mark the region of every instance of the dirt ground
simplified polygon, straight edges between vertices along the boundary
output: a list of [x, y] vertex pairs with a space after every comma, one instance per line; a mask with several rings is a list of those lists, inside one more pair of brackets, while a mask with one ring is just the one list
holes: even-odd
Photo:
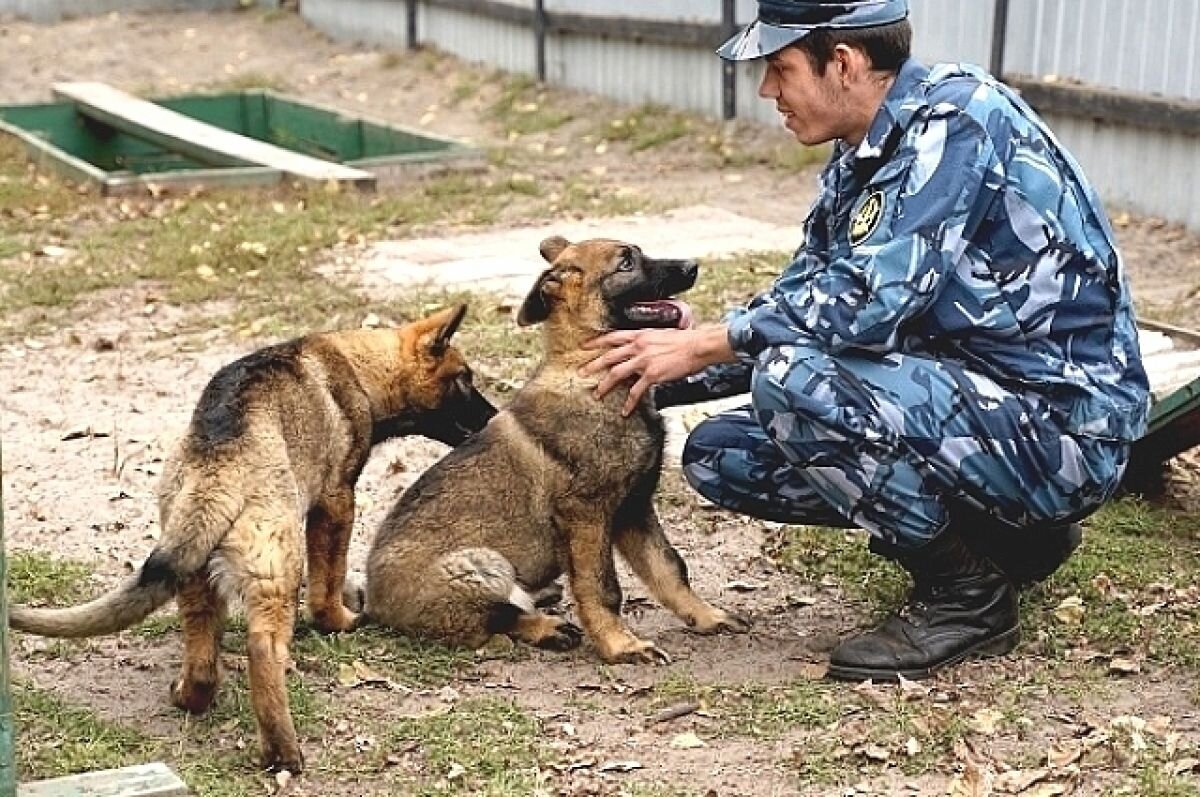
[[[796, 794], [983, 794], [977, 760], [999, 761], [997, 749], [1021, 753], [1070, 743], [1115, 716], [1169, 717], [1179, 746], [1200, 742], [1195, 674], [1157, 667], [1132, 678], [1124, 689], [1102, 684], [1092, 702], [1067, 696], [1039, 681], [1037, 653], [1025, 653], [1000, 664], [964, 666], [915, 698], [958, 705], [964, 717], [975, 717], [1005, 679], [1042, 690], [1019, 741], [1003, 737], [994, 750], [984, 733], [928, 771], [910, 778], [896, 762], [903, 752], [850, 746], [864, 769], [853, 787], [809, 787], [781, 762], [804, 755], [804, 748], [854, 725], [854, 710], [821, 733], [767, 739], [713, 731], [715, 720], [704, 711], [653, 725], [644, 721], [648, 693], [673, 672], [702, 683], [778, 686], [817, 677], [836, 638], [867, 620], [838, 588], [782, 572], [762, 550], [775, 529], [705, 509], [682, 494], [662, 512], [700, 593], [754, 619], [753, 634], [705, 639], [687, 634], [625, 574], [633, 626], [672, 654], [673, 667], [599, 667], [587, 650], [564, 658], [541, 653], [483, 661], [453, 686], [460, 698], [498, 694], [514, 700], [548, 727], [565, 764], [549, 781], [546, 793], [769, 795]], [[10, 550], [40, 550], [93, 565], [97, 590], [138, 566], [157, 534], [152, 492], [165, 449], [186, 423], [196, 396], [213, 372], [260, 341], [233, 340], [219, 329], [177, 337], [181, 324], [216, 307], [181, 309], [159, 302], [149, 314], [142, 287], [91, 296], [74, 324], [0, 348], [0, 436], [3, 440], [5, 529]], [[434, 72], [369, 48], [331, 42], [291, 15], [114, 16], [42, 26], [10, 21], [0, 24], [0, 103], [48, 101], [54, 80], [101, 80], [141, 93], [184, 91], [254, 75], [318, 101], [493, 146], [506, 143], [478, 120], [483, 97], [447, 103], [461, 77], [443, 60]], [[528, 143], [546, 153], [542, 178], [566, 177], [580, 168], [607, 173], [607, 180], [668, 204], [703, 202], [772, 222], [791, 222], [805, 213], [816, 175], [811, 169], [789, 174], [758, 164], [718, 170], [684, 149], [668, 148], [653, 158], [630, 158], [552, 133]], [[93, 708], [103, 717], [155, 732], [182, 722], [164, 699], [179, 653], [177, 633], [157, 639], [123, 636], [99, 641], [62, 661], [45, 656], [42, 641], [18, 636], [14, 664], [17, 675]], [[1200, 327], [1200, 239], [1179, 228], [1117, 211], [1115, 218], [1140, 306], [1185, 326]], [[360, 507], [351, 558], [360, 566], [372, 531], [394, 495], [445, 450], [436, 443], [406, 440], [381, 445], [359, 484]], [[331, 795], [374, 794], [369, 773], [321, 772], [321, 760], [356, 745], [354, 730], [332, 719], [304, 741], [313, 771], [292, 787], [297, 793]], [[407, 696], [329, 687], [339, 717], [398, 718], [434, 698], [420, 692]], [[1076, 772], [1057, 793], [1110, 794], [1111, 780]], [[773, 141], [779, 132], [753, 128], [743, 134]], [[688, 747], [688, 733], [705, 738], [705, 747]], [[586, 113], [588, 98], [573, 98]]]

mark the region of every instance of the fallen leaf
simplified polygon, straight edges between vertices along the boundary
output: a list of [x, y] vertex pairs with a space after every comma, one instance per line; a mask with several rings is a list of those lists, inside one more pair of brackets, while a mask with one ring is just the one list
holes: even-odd
[[1110, 662], [1108, 672], [1113, 675], [1131, 675], [1141, 673], [1142, 669], [1140, 663], [1135, 660], [1126, 658], [1113, 658]]
[[1084, 750], [1082, 746], [1074, 743], [1069, 743], [1061, 745], [1052, 745], [1047, 753], [1047, 763], [1049, 767], [1056, 769], [1064, 768], [1075, 763], [1082, 757]]
[[689, 732], [676, 735], [670, 742], [670, 747], [678, 749], [695, 749], [707, 746], [705, 742], [694, 733]]
[[1033, 788], [1022, 793], [1022, 797], [1056, 797], [1067, 793], [1068, 788], [1066, 784], [1058, 783], [1044, 783], [1034, 786]]
[[992, 786], [993, 777], [990, 772], [971, 763], [962, 773], [955, 776], [951, 782], [948, 793], [949, 797], [988, 797], [993, 793]]
[[726, 591], [743, 592], [749, 592], [762, 589], [767, 585], [763, 582], [748, 580], [734, 580], [725, 584], [722, 589]]
[[997, 731], [998, 727], [1004, 716], [1001, 711], [991, 708], [984, 708], [975, 712], [971, 719], [970, 724], [971, 728], [976, 732], [986, 736], [993, 736]]
[[1194, 758], [1184, 758], [1171, 764], [1170, 770], [1173, 775], [1180, 775], [1195, 771], [1200, 771], [1200, 759]]
[[905, 744], [905, 754], [911, 757], [918, 755], [923, 749], [919, 741], [914, 737], [910, 736]]
[[1082, 598], [1077, 595], [1073, 595], [1064, 599], [1054, 611], [1054, 615], [1061, 623], [1069, 625], [1076, 625], [1081, 622], [1085, 614], [1085, 609]]
[[1020, 794], [1035, 784], [1049, 776], [1050, 770], [1043, 768], [1029, 770], [1012, 770], [999, 774], [996, 779], [994, 785], [997, 792], [1008, 794]]
[[611, 761], [601, 765], [598, 769], [599, 772], [629, 772], [635, 770], [642, 769], [643, 765], [640, 762], [631, 760], [623, 761]]
[[859, 752], [865, 757], [870, 760], [880, 762], [885, 762], [889, 760], [891, 756], [888, 750], [876, 744], [867, 744], [861, 748]]
[[452, 763], [446, 775], [446, 780], [453, 781], [459, 779], [466, 773], [466, 768], [462, 765], [458, 763]]

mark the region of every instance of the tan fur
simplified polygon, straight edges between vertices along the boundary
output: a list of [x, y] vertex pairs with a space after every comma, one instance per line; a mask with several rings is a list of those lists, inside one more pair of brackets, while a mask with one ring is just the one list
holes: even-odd
[[470, 374], [461, 355], [445, 343], [466, 310], [458, 306], [397, 329], [354, 330], [313, 335], [255, 353], [219, 371], [203, 393], [186, 435], [167, 460], [159, 487], [161, 540], [138, 574], [113, 591], [85, 605], [58, 610], [13, 606], [10, 617], [13, 628], [49, 636], [82, 637], [114, 632], [136, 623], [174, 596], [182, 619], [184, 648], [181, 676], [171, 687], [172, 702], [189, 712], [204, 712], [217, 692], [219, 644], [227, 602], [240, 599], [247, 611], [250, 690], [265, 766], [299, 772], [303, 763], [288, 706], [285, 676], [300, 584], [308, 564], [307, 606], [315, 626], [325, 633], [350, 629], [358, 618], [342, 603], [347, 551], [354, 518], [354, 486], [382, 424], [439, 410], [461, 399]]
[[560, 649], [573, 646], [581, 635], [561, 619], [530, 608], [524, 598], [545, 589], [566, 572], [582, 624], [604, 661], [665, 659], [667, 654], [633, 634], [620, 617], [621, 593], [614, 565], [615, 546], [658, 600], [696, 631], [746, 630], [746, 622], [706, 603], [689, 588], [685, 564], [667, 540], [651, 504], [661, 465], [663, 422], [647, 400], [628, 419], [620, 414], [626, 394], [620, 389], [597, 401], [592, 395], [597, 379], [580, 377], [577, 369], [595, 355], [580, 344], [609, 329], [619, 298], [604, 293], [645, 285], [628, 280], [648, 280], [646, 269], [663, 264], [638, 257], [640, 272], [628, 268], [629, 244], [599, 239], [572, 245], [558, 237], [543, 242], [542, 255], [551, 263], [522, 308], [520, 321], [544, 323], [544, 358], [533, 378], [483, 432], [433, 466], [399, 500], [380, 527], [368, 558], [365, 613], [369, 619], [407, 632], [467, 646], [480, 646], [496, 631], [530, 643]]

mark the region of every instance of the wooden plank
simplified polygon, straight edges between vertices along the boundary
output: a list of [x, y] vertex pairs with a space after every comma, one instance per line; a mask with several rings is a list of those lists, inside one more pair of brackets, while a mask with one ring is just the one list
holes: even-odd
[[297, 177], [314, 180], [347, 182], [363, 188], [374, 188], [375, 177], [369, 172], [297, 153], [216, 127], [128, 94], [107, 84], [91, 82], [55, 83], [53, 89], [57, 96], [77, 104], [81, 113], [128, 134], [146, 140], [214, 166], [267, 166]]
[[186, 785], [175, 773], [163, 764], [155, 763], [86, 773], [21, 785], [17, 789], [17, 797], [188, 797], [190, 793]]

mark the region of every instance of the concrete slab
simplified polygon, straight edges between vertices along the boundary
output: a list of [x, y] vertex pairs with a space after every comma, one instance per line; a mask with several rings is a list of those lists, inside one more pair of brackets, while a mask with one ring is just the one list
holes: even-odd
[[572, 240], [600, 237], [615, 238], [638, 244], [649, 256], [705, 259], [750, 251], [793, 251], [801, 240], [800, 224], [793, 227], [770, 224], [709, 206], [692, 206], [661, 214], [583, 220], [456, 236], [377, 243], [370, 248], [360, 262], [361, 278], [368, 287], [439, 287], [497, 292], [506, 295], [524, 295], [545, 265], [538, 253], [538, 244], [545, 238], [557, 234]]

